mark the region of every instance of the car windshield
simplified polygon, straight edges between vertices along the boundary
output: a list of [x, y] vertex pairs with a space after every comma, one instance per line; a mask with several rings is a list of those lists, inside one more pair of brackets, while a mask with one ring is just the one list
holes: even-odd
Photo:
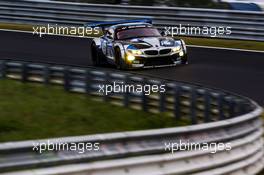
[[142, 37], [156, 37], [161, 36], [158, 30], [154, 28], [150, 28], [144, 27], [146, 28], [134, 28], [118, 31], [116, 35], [117, 39], [123, 40], [126, 39]]

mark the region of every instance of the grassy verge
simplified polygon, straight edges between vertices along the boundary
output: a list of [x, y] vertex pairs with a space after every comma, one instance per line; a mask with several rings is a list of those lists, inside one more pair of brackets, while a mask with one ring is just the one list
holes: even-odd
[[210, 46], [217, 47], [236, 48], [242, 49], [253, 50], [257, 50], [264, 51], [264, 42], [251, 41], [233, 40], [218, 39], [208, 38], [199, 38], [183, 37], [179, 37], [181, 38], [187, 43], [185, 44], [192, 45]]
[[[187, 44], [190, 45], [212, 46], [217, 47], [236, 48], [242, 49], [255, 50], [259, 50], [264, 51], [264, 42], [249, 41], [235, 40], [216, 39], [214, 38], [203, 38], [185, 37], [179, 37], [183, 39], [184, 39]], [[21, 24], [6, 24], [2, 23], [1, 25], [0, 23], [0, 29], [8, 29], [26, 31], [32, 31], [33, 33], [33, 28], [31, 25]]]
[[28, 31], [32, 31], [33, 33], [33, 29], [32, 25], [22, 24], [14, 24], [4, 23], [0, 23], [0, 29], [8, 29], [13, 30]]
[[0, 142], [15, 140], [35, 139], [56, 137], [78, 135], [82, 135], [99, 133], [123, 131], [139, 130], [157, 128], [172, 127], [182, 125], [186, 125], [188, 121], [177, 121], [173, 118], [162, 114], [158, 115], [151, 114], [140, 111], [133, 110], [111, 105], [107, 103], [94, 101], [82, 94], [76, 94], [65, 92], [61, 87], [53, 86], [46, 87], [40, 84], [36, 84], [30, 83], [24, 84], [20, 82], [9, 80], [0, 80]]

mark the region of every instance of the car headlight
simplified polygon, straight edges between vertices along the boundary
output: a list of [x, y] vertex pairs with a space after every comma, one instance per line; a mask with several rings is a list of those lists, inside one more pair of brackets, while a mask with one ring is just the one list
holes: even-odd
[[127, 54], [127, 59], [128, 61], [132, 61], [135, 60], [135, 56], [129, 54], [128, 56]]
[[172, 49], [173, 52], [177, 52], [181, 50], [181, 46], [177, 46], [173, 48]]
[[129, 52], [133, 55], [142, 55], [144, 53], [142, 51], [138, 50], [128, 50], [128, 52]]
[[182, 56], [180, 57], [184, 56], [184, 52], [182, 51], [180, 51], [179, 54], [179, 56]]

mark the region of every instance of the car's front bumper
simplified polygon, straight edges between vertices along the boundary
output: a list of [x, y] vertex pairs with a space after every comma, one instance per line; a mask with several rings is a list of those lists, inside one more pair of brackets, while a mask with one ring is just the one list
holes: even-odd
[[158, 57], [136, 57], [136, 59], [128, 65], [130, 65], [129, 68], [150, 68], [157, 67], [174, 66], [180, 64], [182, 64], [182, 62], [185, 57], [181, 57], [177, 54], [174, 54], [174, 55]]

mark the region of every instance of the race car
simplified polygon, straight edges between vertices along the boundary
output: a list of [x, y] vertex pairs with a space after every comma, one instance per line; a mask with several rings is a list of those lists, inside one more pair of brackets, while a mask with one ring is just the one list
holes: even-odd
[[186, 47], [184, 41], [180, 39], [175, 39], [171, 37], [162, 36], [158, 29], [153, 26], [151, 20], [147, 19], [143, 19], [139, 20], [129, 20], [110, 22], [99, 22], [86, 25], [92, 27], [99, 27], [103, 32], [103, 36], [98, 38], [94, 38], [91, 45], [91, 51], [92, 61], [95, 66], [101, 65], [106, 63], [115, 65], [119, 69], [147, 68], [152, 67], [172, 66], [180, 64], [188, 64]]

